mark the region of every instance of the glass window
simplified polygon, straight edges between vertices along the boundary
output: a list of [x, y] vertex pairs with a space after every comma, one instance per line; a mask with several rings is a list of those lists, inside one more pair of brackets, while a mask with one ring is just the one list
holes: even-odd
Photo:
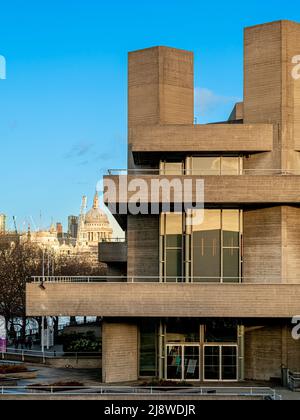
[[167, 343], [199, 343], [200, 339], [200, 326], [198, 321], [194, 320], [169, 320], [167, 326]]
[[170, 176], [174, 175], [178, 175], [180, 176], [184, 174], [184, 166], [183, 162], [161, 162], [160, 167], [160, 175]]
[[214, 381], [220, 379], [220, 348], [217, 346], [213, 347], [205, 347], [204, 350], [204, 363], [205, 365], [204, 370], [204, 374], [205, 380], [210, 380]]
[[219, 281], [221, 274], [221, 210], [205, 210], [203, 223], [193, 227], [192, 244], [193, 242], [193, 272], [194, 282], [215, 282]]
[[183, 214], [169, 213], [164, 215], [166, 219], [165, 226], [165, 233], [167, 236], [172, 235], [182, 235], [183, 229]]
[[181, 346], [167, 346], [167, 379], [172, 380], [177, 380], [181, 381], [182, 379], [182, 365], [183, 351], [183, 347]]
[[169, 213], [167, 214], [163, 214], [161, 218], [161, 233], [166, 239], [163, 241], [165, 249], [163, 250], [164, 270], [164, 276], [168, 281], [172, 281], [172, 277], [176, 282], [176, 278], [182, 278], [183, 274], [183, 214], [173, 214]]
[[219, 346], [205, 346], [204, 349], [204, 377], [205, 381], [220, 381], [237, 381], [237, 358], [238, 352], [236, 346], [227, 346], [221, 345]]
[[200, 378], [200, 346], [185, 346], [183, 347], [184, 353], [184, 380], [193, 381], [198, 381]]
[[237, 156], [236, 157], [218, 156], [216, 157], [192, 157], [187, 159], [186, 163], [189, 174], [203, 176], [214, 175], [218, 176], [223, 175], [231, 175], [233, 176], [242, 174], [242, 158]]
[[193, 282], [219, 282], [221, 281], [229, 283], [240, 282], [241, 272], [241, 252], [240, 248], [242, 231], [241, 214], [240, 210], [217, 210], [207, 209], [201, 212], [201, 217], [196, 217], [197, 223], [184, 229], [184, 214], [163, 214], [161, 217], [161, 237], [160, 256], [162, 277], [167, 281], [189, 281], [191, 277]]
[[240, 265], [240, 252], [238, 248], [223, 248], [223, 282], [226, 283], [239, 283], [240, 281], [240, 271], [239, 267]]
[[227, 380], [237, 380], [237, 347], [223, 346], [222, 349], [222, 380], [226, 381]]
[[237, 343], [237, 324], [233, 322], [208, 321], [205, 326], [205, 343]]
[[149, 376], [156, 376], [157, 372], [157, 362], [156, 358], [157, 348], [157, 337], [156, 330], [155, 326], [151, 326], [146, 324], [140, 327], [140, 376], [144, 377]]
[[238, 157], [222, 157], [221, 162], [221, 175], [234, 175], [232, 176], [238, 175], [241, 173], [240, 162], [241, 164], [241, 159]]
[[219, 157], [200, 157], [198, 158], [192, 158], [192, 175], [220, 175], [221, 169], [221, 158]]
[[222, 219], [223, 242], [223, 247], [239, 247], [240, 227], [240, 210], [223, 210]]
[[240, 234], [241, 230], [240, 225], [240, 212], [237, 210], [223, 210], [222, 224], [223, 246], [223, 281], [227, 283], [240, 282]]
[[176, 277], [181, 278], [183, 273], [182, 272], [182, 249], [168, 249], [167, 247], [166, 252], [166, 277], [169, 277], [168, 281], [169, 281], [173, 280], [170, 278], [174, 278], [174, 282], [176, 281]]

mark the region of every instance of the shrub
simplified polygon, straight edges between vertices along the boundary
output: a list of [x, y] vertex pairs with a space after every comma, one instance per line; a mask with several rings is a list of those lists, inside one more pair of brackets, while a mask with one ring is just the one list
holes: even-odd
[[26, 366], [22, 365], [15, 365], [11, 366], [0, 366], [0, 374], [5, 375], [7, 374], [22, 373], [28, 372], [28, 368]]

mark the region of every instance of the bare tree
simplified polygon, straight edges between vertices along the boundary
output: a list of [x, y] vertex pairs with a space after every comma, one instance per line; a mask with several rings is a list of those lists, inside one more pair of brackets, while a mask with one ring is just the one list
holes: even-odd
[[[21, 328], [22, 338], [26, 336], [26, 310], [25, 306], [26, 282], [31, 276], [41, 276], [43, 269], [43, 261], [46, 261], [45, 265], [47, 265], [47, 251], [46, 258], [43, 258], [43, 251], [38, 247], [29, 242], [24, 243], [18, 243], [8, 249], [0, 250], [0, 315], [4, 317], [6, 321], [7, 328], [10, 321], [13, 323], [15, 319], [19, 319]], [[90, 276], [94, 275], [99, 276], [106, 275], [106, 266], [102, 264], [96, 266], [91, 264], [88, 258], [84, 256], [55, 255], [49, 251], [52, 259], [51, 266], [55, 271], [55, 275], [60, 276]]]
[[20, 244], [18, 243], [7, 249], [0, 251], [0, 314], [6, 319], [6, 325], [15, 318], [21, 319], [22, 334], [25, 335], [26, 322], [25, 305], [25, 291], [26, 281], [30, 276], [38, 274], [41, 270], [41, 250], [34, 246], [27, 244]]

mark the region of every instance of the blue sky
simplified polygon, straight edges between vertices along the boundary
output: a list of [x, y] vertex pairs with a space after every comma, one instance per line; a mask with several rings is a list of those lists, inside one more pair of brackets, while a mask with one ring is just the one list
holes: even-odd
[[126, 167], [126, 138], [127, 52], [156, 45], [165, 45], [194, 51], [196, 60], [196, 115], [200, 123], [226, 119], [235, 101], [242, 98], [243, 72], [243, 27], [279, 19], [292, 19], [300, 22], [299, 1], [242, 1], [159, 0], [146, 1], [128, 0], [111, 2], [96, 0], [69, 0], [35, 1], [13, 0], [1, 3], [0, 52], [7, 59], [7, 80], [0, 80], [0, 210], [9, 216], [16, 215], [20, 226], [33, 219], [37, 227], [50, 225], [52, 219], [66, 223], [67, 215], [79, 213], [81, 195], [88, 194], [90, 204], [98, 180], [106, 169]]

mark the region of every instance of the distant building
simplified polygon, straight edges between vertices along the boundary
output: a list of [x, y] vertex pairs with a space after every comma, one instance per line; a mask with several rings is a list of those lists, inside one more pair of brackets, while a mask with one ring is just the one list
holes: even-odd
[[79, 220], [78, 216], [70, 215], [68, 218], [68, 234], [70, 238], [77, 238], [78, 232], [78, 226]]
[[98, 193], [96, 193], [94, 197], [93, 205], [92, 209], [88, 211], [86, 215], [82, 215], [80, 223], [78, 229], [77, 248], [79, 253], [84, 253], [89, 254], [90, 257], [98, 260], [98, 250], [99, 242], [104, 241], [108, 241], [112, 238], [113, 230], [110, 225], [107, 215], [100, 209]]
[[58, 238], [62, 238], [63, 236], [63, 227], [61, 223], [57, 223], [56, 226], [56, 230]]
[[5, 234], [6, 230], [6, 215], [4, 214], [0, 214], [0, 234]]
[[62, 226], [59, 222], [56, 226], [52, 224], [49, 230], [45, 229], [34, 232], [29, 232], [22, 235], [21, 240], [23, 243], [29, 241], [34, 244], [46, 250], [51, 251], [57, 254], [71, 255], [75, 253], [75, 244], [68, 241], [64, 236]]

